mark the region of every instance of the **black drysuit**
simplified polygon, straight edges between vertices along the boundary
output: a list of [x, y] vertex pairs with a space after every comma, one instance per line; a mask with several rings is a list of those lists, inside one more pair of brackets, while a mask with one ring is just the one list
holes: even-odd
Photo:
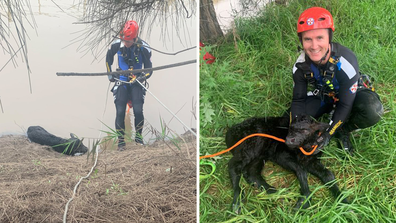
[[[143, 107], [145, 95], [145, 89], [138, 83], [131, 84], [127, 83], [130, 79], [129, 75], [121, 75], [119, 79], [126, 82], [115, 81], [115, 84], [112, 90], [113, 91], [114, 101], [116, 108], [116, 114], [115, 127], [119, 134], [119, 144], [124, 144], [125, 124], [125, 112], [128, 101], [131, 101], [134, 115], [134, 120], [136, 135], [135, 141], [142, 143], [142, 134], [144, 122]], [[114, 55], [118, 54], [118, 69], [125, 70], [132, 69], [152, 68], [151, 55], [151, 50], [146, 42], [140, 39], [137, 39], [136, 43], [128, 48], [119, 40], [113, 43], [108, 50], [106, 57], [106, 63], [107, 71], [111, 73], [111, 66], [114, 60]], [[134, 73], [138, 77], [144, 75], [143, 73]], [[109, 80], [113, 81], [114, 77], [109, 75]], [[149, 74], [146, 79], [152, 76], [152, 72], [148, 72]]]

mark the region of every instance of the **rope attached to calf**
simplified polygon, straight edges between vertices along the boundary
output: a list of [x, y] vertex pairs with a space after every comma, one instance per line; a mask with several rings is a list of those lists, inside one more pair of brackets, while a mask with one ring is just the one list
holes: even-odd
[[[257, 136], [269, 138], [273, 139], [277, 141], [285, 143], [285, 140], [274, 136], [262, 133], [256, 133], [249, 135], [240, 140], [235, 144], [229, 148], [227, 149], [214, 154], [202, 156], [199, 159], [209, 158], [217, 156], [225, 153], [233, 149], [249, 138]], [[314, 145], [316, 146], [311, 146], [313, 147], [312, 151], [308, 152], [306, 151], [301, 147], [299, 147], [300, 151], [305, 155], [312, 155], [316, 150], [318, 146], [319, 145]]]

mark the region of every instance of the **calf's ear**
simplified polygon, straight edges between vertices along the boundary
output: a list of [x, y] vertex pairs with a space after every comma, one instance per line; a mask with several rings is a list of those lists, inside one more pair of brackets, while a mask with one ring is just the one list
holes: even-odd
[[70, 133], [71, 138], [75, 138], [78, 139], [78, 138], [74, 133]]

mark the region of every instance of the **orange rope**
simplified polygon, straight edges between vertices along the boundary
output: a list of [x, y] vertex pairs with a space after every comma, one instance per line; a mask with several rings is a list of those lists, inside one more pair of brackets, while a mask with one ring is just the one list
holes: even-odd
[[[285, 143], [285, 140], [274, 136], [262, 133], [256, 133], [249, 135], [240, 140], [235, 144], [229, 148], [227, 149], [214, 154], [202, 156], [199, 159], [209, 158], [217, 156], [227, 152], [233, 149], [239, 145], [244, 141], [252, 137], [258, 136], [270, 138], [275, 140], [281, 142]], [[301, 147], [299, 148], [301, 152], [305, 155], [309, 155], [313, 154], [316, 149], [317, 149], [318, 145], [314, 145], [316, 146], [313, 146], [313, 150], [311, 152], [307, 152]]]
[[307, 152], [301, 147], [299, 147], [300, 151], [305, 155], [309, 155], [313, 154], [316, 150], [318, 146], [319, 145], [314, 145], [316, 146], [311, 146], [314, 148], [310, 151], [312, 152]]

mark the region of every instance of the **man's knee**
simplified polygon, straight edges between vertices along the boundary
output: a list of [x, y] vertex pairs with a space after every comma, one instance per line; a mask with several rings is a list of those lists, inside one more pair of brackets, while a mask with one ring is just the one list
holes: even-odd
[[367, 114], [367, 127], [371, 126], [375, 124], [380, 121], [382, 116], [384, 112], [382, 104], [379, 100], [374, 101], [368, 102], [366, 114]]
[[117, 109], [116, 114], [117, 117], [124, 117], [125, 115], [125, 111], [122, 110], [124, 109]]
[[134, 116], [137, 117], [143, 117], [143, 103], [133, 103], [133, 108]]
[[352, 111], [350, 121], [359, 128], [366, 128], [374, 125], [380, 121], [383, 114], [384, 113], [383, 106], [378, 95], [374, 92], [367, 90], [359, 92], [359, 93], [356, 97]]
[[116, 112], [116, 116], [119, 117], [123, 117], [125, 116], [126, 106], [126, 102], [116, 100], [118, 101], [115, 102]]

